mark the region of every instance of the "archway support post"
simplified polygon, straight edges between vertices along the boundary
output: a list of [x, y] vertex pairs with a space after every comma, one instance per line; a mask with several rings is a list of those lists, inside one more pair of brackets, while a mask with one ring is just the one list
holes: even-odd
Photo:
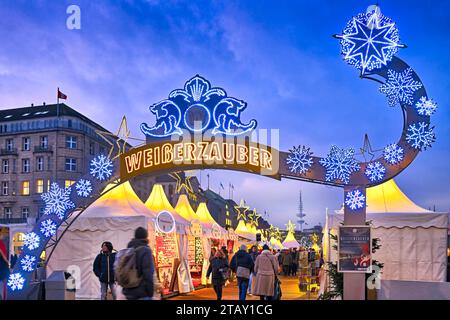
[[[365, 300], [366, 292], [366, 273], [343, 273], [343, 300]], [[345, 202], [347, 193], [355, 190], [355, 187], [349, 187], [344, 187], [344, 226], [361, 226], [366, 224], [366, 205], [365, 200], [362, 208], [356, 210], [352, 210]], [[366, 187], [358, 187], [357, 190], [361, 191], [365, 199], [366, 197]]]

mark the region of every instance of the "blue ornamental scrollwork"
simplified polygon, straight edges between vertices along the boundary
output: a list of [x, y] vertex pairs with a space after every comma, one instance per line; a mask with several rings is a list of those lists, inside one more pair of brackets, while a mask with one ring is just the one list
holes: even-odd
[[167, 137], [176, 134], [181, 135], [184, 129], [192, 132], [204, 132], [210, 129], [212, 134], [239, 135], [247, 133], [255, 129], [257, 125], [257, 121], [253, 119], [246, 124], [242, 123], [240, 118], [241, 114], [247, 107], [247, 103], [232, 97], [228, 97], [226, 92], [223, 88], [212, 87], [209, 81], [198, 75], [185, 82], [184, 89], [178, 89], [174, 90], [169, 94], [168, 98], [150, 106], [150, 110], [156, 117], [156, 121], [154, 125], [150, 126], [146, 123], [141, 123], [141, 130], [146, 136], [153, 137]]

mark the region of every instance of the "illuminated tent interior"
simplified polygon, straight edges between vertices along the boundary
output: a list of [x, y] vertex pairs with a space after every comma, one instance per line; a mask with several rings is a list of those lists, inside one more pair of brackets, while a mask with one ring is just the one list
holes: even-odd
[[247, 225], [243, 219], [239, 220], [238, 224], [235, 230], [235, 233], [240, 237], [251, 241], [255, 241], [256, 239], [256, 235], [252, 231], [248, 230]]
[[175, 207], [175, 211], [182, 217], [186, 220], [190, 222], [193, 221], [199, 221], [199, 219], [195, 212], [192, 208], [189, 202], [188, 198], [185, 194], [181, 194], [178, 199], [177, 203]]
[[[173, 208], [168, 199], [161, 184], [154, 184], [151, 192], [144, 205], [157, 215], [164, 211], [168, 212], [173, 216], [175, 223], [175, 230], [168, 234], [160, 232], [156, 232], [155, 239], [155, 251], [158, 270], [161, 283], [163, 283], [163, 291], [168, 292], [177, 291], [180, 293], [187, 293], [194, 290], [192, 279], [189, 269], [188, 254], [188, 231], [190, 223], [184, 218]], [[172, 274], [169, 287], [164, 285], [164, 276]], [[176, 268], [177, 282], [172, 281], [174, 273], [174, 268]], [[178, 259], [179, 263], [177, 268], [175, 259]], [[164, 266], [161, 265], [160, 261], [164, 261]], [[175, 286], [171, 287], [173, 282]], [[156, 231], [159, 228], [155, 227]]]
[[220, 238], [222, 239], [226, 239], [227, 237], [228, 232], [221, 226], [217, 223], [211, 215], [207, 207], [206, 203], [202, 202], [203, 203], [200, 203], [197, 209], [196, 214], [200, 221], [202, 225], [204, 230], [207, 232], [206, 236], [212, 236], [211, 231], [213, 227], [220, 231]]
[[288, 233], [285, 239], [282, 243], [282, 246], [286, 248], [297, 248], [301, 247], [301, 246], [295, 238], [294, 234], [292, 232], [288, 232]]
[[[422, 208], [409, 199], [398, 187], [395, 181], [391, 179], [383, 184], [367, 189], [366, 199], [367, 207], [367, 221], [372, 221], [372, 238], [379, 238], [381, 247], [372, 257], [384, 264], [382, 280], [446, 281], [447, 255], [447, 243], [448, 213], [437, 213]], [[337, 261], [337, 252], [331, 248], [334, 243], [327, 233], [337, 234], [338, 227], [343, 221], [343, 208], [335, 212], [327, 214], [322, 243], [325, 260], [332, 261]]]
[[[133, 238], [135, 229], [139, 227], [147, 228], [150, 234], [154, 233], [153, 221], [155, 216], [153, 212], [146, 207], [134, 192], [128, 181], [114, 188], [112, 184], [106, 187], [106, 191], [79, 216], [66, 232], [55, 249], [47, 267], [47, 276], [56, 270], [65, 270], [72, 265], [80, 266], [81, 278], [80, 288], [76, 290], [76, 299], [99, 299], [100, 285], [92, 270], [92, 265], [96, 256], [100, 251], [103, 241], [110, 241], [116, 250], [125, 249], [129, 241]], [[122, 290], [117, 290], [119, 298]]]
[[284, 249], [284, 248], [281, 242], [277, 239], [273, 237], [271, 237], [270, 242], [270, 243], [274, 249]]

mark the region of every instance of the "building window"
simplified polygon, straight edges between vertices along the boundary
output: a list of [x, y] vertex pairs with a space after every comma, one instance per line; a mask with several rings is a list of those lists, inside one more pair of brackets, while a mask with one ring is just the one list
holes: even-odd
[[76, 159], [72, 158], [66, 158], [65, 166], [65, 170], [68, 171], [76, 171]]
[[29, 151], [30, 149], [30, 143], [31, 145], [30, 141], [31, 141], [30, 137], [24, 137], [22, 140], [22, 147], [23, 151]]
[[2, 194], [3, 196], [7, 196], [9, 193], [9, 182], [7, 181], [2, 181]]
[[30, 171], [30, 160], [28, 159], [22, 159], [22, 169], [23, 173], [29, 173]]
[[27, 179], [27, 181], [23, 181], [22, 184], [22, 195], [28, 196], [29, 194], [30, 196], [30, 183]]
[[75, 182], [74, 180], [65, 180], [65, 188], [71, 187]]
[[41, 136], [40, 139], [40, 147], [42, 148], [46, 148], [44, 149], [48, 148], [48, 136]]
[[50, 157], [48, 157], [48, 161], [47, 162], [48, 166], [48, 170], [50, 171], [52, 166], [52, 158]]
[[36, 166], [36, 170], [39, 171], [43, 171], [44, 169], [44, 162], [43, 157], [37, 157]]
[[29, 207], [22, 207], [22, 218], [26, 219], [29, 218]]
[[40, 194], [44, 192], [44, 180], [42, 179], [37, 179], [36, 184], [36, 191], [39, 195]]
[[50, 189], [50, 179], [48, 179], [47, 182], [47, 193]]
[[9, 207], [5, 207], [4, 210], [4, 217], [7, 219], [11, 219], [12, 217], [12, 209]]
[[6, 174], [9, 173], [9, 161], [8, 159], [4, 159], [3, 161], [2, 159], [2, 173]]
[[13, 139], [7, 139], [6, 142], [6, 150], [8, 151], [12, 151], [14, 146]]
[[95, 153], [95, 143], [91, 142], [90, 141], [89, 148], [89, 153], [90, 155], [94, 155]]
[[77, 147], [77, 137], [73, 136], [66, 136], [66, 148], [72, 149], [76, 149]]

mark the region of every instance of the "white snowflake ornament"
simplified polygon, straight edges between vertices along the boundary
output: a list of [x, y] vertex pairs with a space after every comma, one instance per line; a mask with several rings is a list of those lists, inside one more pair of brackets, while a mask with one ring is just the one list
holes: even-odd
[[435, 135], [433, 131], [434, 128], [429, 126], [430, 125], [424, 122], [420, 122], [418, 123], [414, 123], [408, 126], [408, 132], [406, 138], [407, 142], [415, 149], [424, 150], [428, 147], [430, 147], [435, 140]]
[[55, 222], [50, 219], [45, 219], [47, 220], [42, 221], [40, 230], [43, 235], [47, 238], [54, 236], [56, 233], [57, 226]]
[[423, 96], [419, 100], [416, 104], [416, 109], [419, 115], [426, 116], [430, 116], [435, 112], [437, 108], [437, 104], [431, 99], [427, 99], [427, 98]]
[[113, 170], [113, 164], [111, 160], [102, 154], [98, 156], [91, 160], [90, 165], [90, 174], [97, 179], [101, 181], [106, 180], [112, 176]]
[[27, 255], [24, 256], [20, 261], [22, 268], [23, 271], [27, 272], [31, 272], [35, 270], [36, 266], [36, 258], [35, 256], [31, 256], [27, 254]]
[[313, 164], [312, 153], [308, 147], [302, 146], [292, 148], [286, 160], [286, 164], [289, 164], [289, 169], [292, 173], [296, 173], [303, 174], [307, 172]]
[[351, 174], [359, 170], [360, 166], [358, 162], [354, 159], [355, 150], [351, 149], [342, 149], [338, 147], [333, 145], [331, 148], [329, 153], [326, 158], [322, 158], [319, 162], [326, 169], [326, 173], [325, 177], [326, 181], [331, 181], [340, 180], [343, 184], [348, 184]]
[[20, 273], [12, 273], [14, 274], [10, 274], [7, 284], [7, 286], [11, 288], [12, 291], [21, 290], [23, 289], [25, 280]]
[[398, 104], [405, 104], [412, 105], [413, 101], [413, 94], [422, 87], [422, 83], [413, 79], [413, 70], [410, 68], [408, 68], [403, 71], [399, 73], [389, 69], [387, 73], [388, 79], [385, 84], [381, 85], [379, 90], [387, 96], [389, 104], [392, 107]]
[[391, 165], [393, 165], [397, 164], [403, 160], [404, 158], [404, 149], [396, 144], [397, 143], [393, 143], [388, 145], [384, 148], [383, 156], [386, 161]]
[[74, 208], [75, 204], [70, 200], [71, 187], [65, 188], [60, 188], [56, 182], [51, 184], [49, 192], [42, 194], [41, 197], [45, 203], [44, 214], [48, 215], [52, 214], [56, 214], [60, 220], [64, 219], [66, 212], [70, 209]]
[[91, 193], [93, 189], [92, 188], [92, 182], [86, 179], [81, 179], [76, 183], [75, 187], [77, 191], [78, 196], [84, 197], [88, 197]]
[[369, 163], [366, 168], [365, 173], [365, 174], [371, 182], [381, 181], [384, 177], [386, 170], [386, 168], [379, 161], [375, 161], [377, 162]]
[[33, 250], [39, 247], [40, 243], [40, 238], [35, 232], [31, 232], [25, 235], [23, 245], [30, 250]]
[[347, 192], [346, 196], [345, 203], [351, 210], [355, 210], [362, 209], [365, 205], [365, 197], [363, 193], [359, 190], [356, 189], [349, 192]]

